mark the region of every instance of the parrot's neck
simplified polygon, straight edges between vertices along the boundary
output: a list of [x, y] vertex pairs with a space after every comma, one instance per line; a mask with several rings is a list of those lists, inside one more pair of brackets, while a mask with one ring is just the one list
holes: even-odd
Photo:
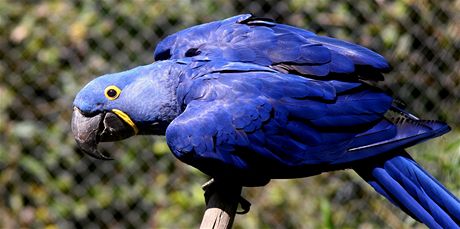
[[140, 113], [143, 117], [139, 123], [139, 134], [150, 135], [162, 135], [171, 121], [175, 119], [182, 111], [177, 98], [177, 89], [180, 83], [182, 74], [184, 70], [183, 66], [174, 64], [172, 61], [165, 61], [161, 63], [157, 62], [154, 69], [147, 65], [142, 71], [147, 71], [140, 75], [146, 76], [138, 80], [136, 88], [137, 88], [139, 93], [148, 94], [148, 98], [143, 99], [141, 104], [142, 110]]

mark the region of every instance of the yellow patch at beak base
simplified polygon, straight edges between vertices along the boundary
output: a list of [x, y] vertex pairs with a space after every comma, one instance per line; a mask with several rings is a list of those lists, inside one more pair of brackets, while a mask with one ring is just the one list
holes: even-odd
[[112, 113], [113, 112], [123, 120], [129, 125], [133, 128], [135, 136], [138, 132], [138, 129], [134, 122], [131, 119], [127, 114], [120, 110], [116, 109], [112, 109]]

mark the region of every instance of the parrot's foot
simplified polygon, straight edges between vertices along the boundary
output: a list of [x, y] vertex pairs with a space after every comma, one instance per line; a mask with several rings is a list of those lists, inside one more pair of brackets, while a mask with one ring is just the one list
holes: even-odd
[[[216, 179], [212, 178], [204, 184], [203, 183], [202, 188], [205, 192], [205, 197], [206, 203], [208, 202], [209, 198], [213, 192], [214, 192], [217, 185], [215, 180]], [[245, 214], [249, 212], [250, 211], [251, 203], [247, 200], [244, 197], [240, 196], [238, 202], [238, 203], [241, 207], [241, 209], [243, 210], [235, 212], [238, 214]]]
[[239, 204], [240, 205], [242, 210], [240, 211], [235, 212], [238, 214], [245, 214], [249, 212], [250, 211], [251, 203], [247, 200], [241, 196], [240, 195]]

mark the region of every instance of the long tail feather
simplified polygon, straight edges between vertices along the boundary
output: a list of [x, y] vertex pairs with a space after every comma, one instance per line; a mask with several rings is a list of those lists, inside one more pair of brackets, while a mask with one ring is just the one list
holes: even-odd
[[433, 177], [417, 164], [405, 151], [402, 151], [382, 160], [373, 160], [365, 166], [360, 166], [354, 167], [355, 171], [362, 177], [379, 193], [388, 199], [394, 204], [413, 217], [431, 228], [460, 228], [460, 201]]

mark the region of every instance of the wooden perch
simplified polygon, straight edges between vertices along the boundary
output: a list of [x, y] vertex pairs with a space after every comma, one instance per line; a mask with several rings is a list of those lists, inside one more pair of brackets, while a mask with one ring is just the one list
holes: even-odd
[[231, 184], [227, 184], [211, 180], [202, 186], [205, 191], [206, 210], [203, 217], [200, 227], [200, 229], [228, 229], [232, 227], [233, 222], [240, 198], [242, 187], [237, 185]]

